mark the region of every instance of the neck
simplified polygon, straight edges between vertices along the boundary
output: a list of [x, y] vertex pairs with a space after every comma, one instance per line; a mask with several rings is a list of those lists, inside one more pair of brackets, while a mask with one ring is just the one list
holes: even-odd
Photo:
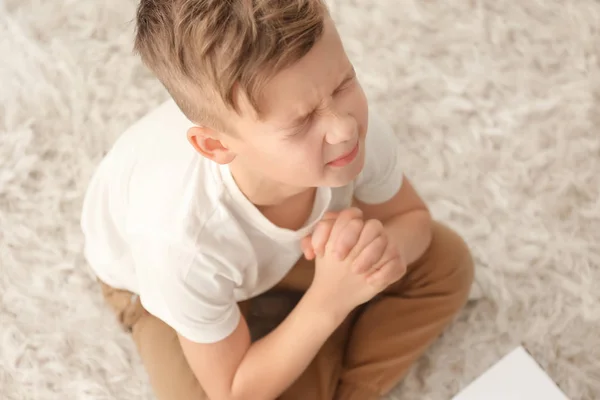
[[307, 194], [315, 192], [315, 188], [307, 188], [291, 186], [262, 177], [255, 174], [249, 169], [242, 167], [238, 164], [234, 162], [230, 164], [231, 175], [241, 191], [248, 199], [251, 202], [258, 207], [268, 207], [280, 205]]

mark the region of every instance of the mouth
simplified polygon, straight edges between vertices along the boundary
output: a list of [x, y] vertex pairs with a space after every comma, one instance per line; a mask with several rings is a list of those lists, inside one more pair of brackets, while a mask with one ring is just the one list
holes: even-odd
[[356, 157], [358, 153], [359, 147], [359, 143], [357, 143], [354, 148], [347, 153], [336, 159], [328, 163], [327, 165], [335, 167], [342, 167], [347, 165], [351, 163]]

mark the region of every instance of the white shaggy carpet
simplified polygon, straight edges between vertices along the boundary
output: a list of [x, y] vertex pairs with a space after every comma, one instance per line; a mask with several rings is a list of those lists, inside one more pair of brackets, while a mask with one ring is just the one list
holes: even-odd
[[[440, 219], [451, 222], [472, 244], [484, 299], [471, 303], [389, 399], [447, 399], [515, 346], [523, 343], [571, 399], [600, 399], [600, 2], [593, 0], [459, 0], [448, 2], [408, 0], [335, 0], [331, 6], [348, 49], [374, 105], [381, 106], [396, 128], [404, 143], [406, 168]], [[0, 398], [4, 400], [73, 399], [152, 399], [146, 377], [129, 337], [121, 332], [103, 303], [82, 259], [78, 217], [86, 181], [105, 150], [128, 125], [166, 98], [165, 92], [131, 53], [134, 4], [133, 0], [0, 0]]]

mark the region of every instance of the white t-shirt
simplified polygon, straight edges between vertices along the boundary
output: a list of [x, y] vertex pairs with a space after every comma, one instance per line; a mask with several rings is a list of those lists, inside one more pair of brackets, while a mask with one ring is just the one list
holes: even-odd
[[192, 125], [171, 99], [133, 125], [120, 137], [100, 164], [90, 182], [84, 202], [81, 222], [85, 240], [85, 256], [95, 274], [107, 284], [139, 294], [143, 307], [191, 341], [209, 343], [225, 339], [239, 323], [240, 313], [237, 302], [259, 295], [276, 285], [292, 268], [301, 255], [300, 240], [308, 234], [326, 211], [343, 209], [351, 205], [353, 197], [368, 203], [384, 202], [396, 194], [402, 183], [398, 140], [388, 126], [371, 112], [366, 142], [366, 159], [364, 169], [354, 182], [342, 188], [319, 187], [312, 213], [304, 227], [297, 231], [279, 228], [266, 219], [246, 198], [236, 185], [227, 166], [221, 166], [200, 156], [187, 141], [186, 132]]

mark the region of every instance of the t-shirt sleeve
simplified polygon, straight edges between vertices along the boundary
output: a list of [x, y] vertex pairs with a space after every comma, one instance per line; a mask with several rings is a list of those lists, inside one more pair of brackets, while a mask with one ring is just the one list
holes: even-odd
[[189, 248], [177, 243], [166, 243], [162, 240], [145, 238], [136, 240], [132, 251], [138, 279], [140, 300], [145, 309], [150, 313], [163, 321], [181, 335], [191, 341], [199, 343], [212, 343], [220, 341], [230, 335], [238, 325], [241, 314], [234, 296], [235, 279], [233, 270], [223, 258], [212, 256], [210, 251], [204, 252]]
[[365, 141], [365, 164], [363, 170], [356, 179], [354, 195], [359, 201], [370, 204], [378, 204], [388, 201], [400, 190], [403, 180], [403, 173], [401, 165], [400, 148], [399, 140], [388, 123], [373, 111], [370, 111], [368, 131]]

